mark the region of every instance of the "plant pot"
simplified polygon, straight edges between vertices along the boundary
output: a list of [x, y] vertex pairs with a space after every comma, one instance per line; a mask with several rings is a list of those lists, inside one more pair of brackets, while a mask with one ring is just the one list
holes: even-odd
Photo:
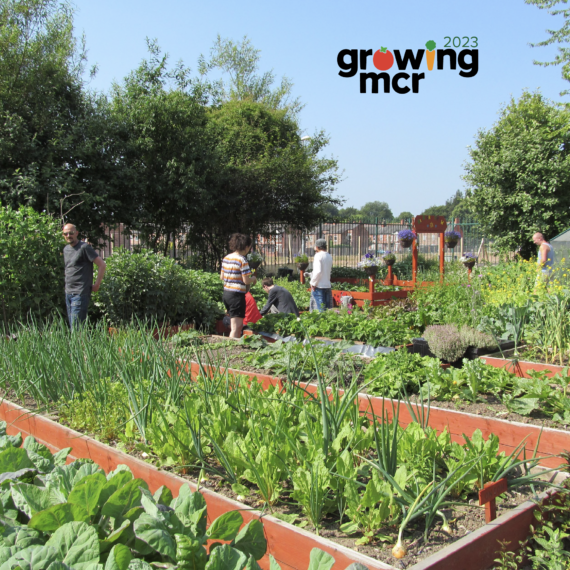
[[372, 267], [364, 267], [363, 269], [368, 276], [370, 276], [374, 277], [377, 275], [378, 271], [378, 267], [376, 266]]
[[287, 268], [278, 268], [277, 273], [277, 277], [282, 278], [291, 276], [293, 273], [293, 269]]
[[250, 261], [252, 262], [248, 262], [250, 269], [253, 270], [257, 269], [261, 264], [263, 262], [259, 261]]
[[458, 243], [458, 240], [450, 240], [445, 242], [448, 249], [452, 249], [456, 247]]
[[396, 260], [395, 259], [391, 259], [389, 260], [383, 259], [385, 265], [388, 266], [393, 266]]
[[469, 269], [472, 269], [474, 266], [476, 262], [474, 259], [473, 261], [465, 262], [463, 262], [464, 266]]
[[309, 263], [307, 262], [298, 263], [297, 264], [297, 268], [301, 271], [305, 271], [308, 267]]
[[403, 238], [399, 239], [400, 246], [404, 248], [408, 248], [412, 246], [414, 240], [412, 239], [414, 238], [408, 239], [401, 239]]

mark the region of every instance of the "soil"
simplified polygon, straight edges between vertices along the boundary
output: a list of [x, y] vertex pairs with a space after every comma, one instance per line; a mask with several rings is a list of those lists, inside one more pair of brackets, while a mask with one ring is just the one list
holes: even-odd
[[[318, 535], [399, 569], [408, 568], [484, 525], [484, 508], [478, 506], [477, 496], [473, 493], [464, 505], [452, 507], [444, 510], [453, 534], [451, 536], [441, 530], [440, 518], [433, 526], [426, 541], [424, 541], [425, 524], [421, 518], [416, 522], [409, 525], [404, 533], [403, 540], [408, 552], [404, 559], [398, 560], [393, 557], [391, 551], [397, 540], [398, 526], [392, 525], [381, 528], [377, 534], [382, 536], [381, 540], [374, 539], [365, 545], [356, 545], [357, 541], [363, 537], [360, 533], [348, 536], [339, 530], [339, 522], [335, 516], [328, 515], [324, 518]], [[295, 525], [313, 532], [314, 528], [308, 521], [297, 504], [286, 499], [271, 507], [266, 507], [253, 485], [246, 481], [241, 483], [250, 490], [248, 496], [238, 496], [218, 475], [208, 474], [201, 479], [200, 486], [264, 512], [278, 517], [296, 515]], [[497, 499], [497, 517], [530, 499], [534, 496], [530, 488], [525, 487], [515, 491], [509, 491]], [[156, 466], [157, 458], [142, 451], [134, 443], [129, 445], [113, 440], [104, 443]], [[37, 405], [34, 400], [27, 396], [20, 404], [66, 426], [66, 422], [60, 421], [57, 414]], [[168, 467], [160, 468], [197, 484], [201, 471], [196, 468], [183, 472], [179, 469]], [[16, 402], [16, 394], [10, 390], [0, 390], [0, 396]], [[283, 485], [283, 496], [292, 490], [286, 481]], [[98, 439], [94, 434], [82, 432], [91, 437]], [[212, 465], [221, 470], [221, 465]]]
[[[480, 402], [472, 403], [457, 400], [453, 401], [441, 401], [432, 399], [432, 405], [435, 407], [474, 414], [484, 417], [489, 417], [527, 424], [537, 425], [542, 427], [546, 427], [570, 431], [570, 426], [553, 420], [542, 412], [538, 411], [532, 412], [530, 416], [524, 416], [509, 411], [503, 403], [494, 395], [485, 394], [480, 396]], [[410, 398], [412, 402], [416, 402], [420, 399], [415, 395]]]

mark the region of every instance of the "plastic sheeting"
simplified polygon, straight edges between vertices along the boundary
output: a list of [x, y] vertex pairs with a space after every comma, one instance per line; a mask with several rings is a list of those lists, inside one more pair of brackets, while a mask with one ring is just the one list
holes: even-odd
[[[378, 354], [383, 354], [395, 351], [394, 347], [374, 347], [370, 345], [358, 345], [343, 346], [340, 350], [341, 353], [351, 353], [370, 358], [374, 358]], [[280, 340], [283, 342], [301, 342], [296, 337], [292, 336], [282, 337], [275, 333], [258, 332], [263, 337], [270, 338], [274, 340]], [[348, 341], [323, 340], [319, 339], [312, 341], [331, 346], [340, 343], [346, 344]], [[307, 345], [310, 341], [308, 338], [302, 341], [302, 345]]]

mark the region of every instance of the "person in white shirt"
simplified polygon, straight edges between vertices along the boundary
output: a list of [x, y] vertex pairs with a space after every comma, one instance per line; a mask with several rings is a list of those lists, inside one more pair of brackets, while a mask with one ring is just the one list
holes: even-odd
[[316, 240], [315, 248], [317, 253], [315, 255], [313, 261], [313, 269], [310, 281], [312, 295], [311, 312], [316, 304], [316, 310], [322, 312], [332, 307], [332, 294], [330, 278], [332, 266], [332, 257], [327, 251], [327, 244], [326, 240], [321, 238]]

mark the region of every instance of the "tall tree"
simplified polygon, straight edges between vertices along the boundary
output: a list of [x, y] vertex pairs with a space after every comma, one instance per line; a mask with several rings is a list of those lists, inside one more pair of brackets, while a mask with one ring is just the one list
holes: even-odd
[[451, 219], [453, 212], [458, 205], [461, 204], [464, 199], [463, 193], [458, 189], [453, 196], [446, 200], [445, 204], [440, 206], [432, 206], [423, 211], [422, 215], [444, 216], [448, 219]]
[[[548, 38], [540, 42], [530, 44], [534, 47], [539, 47], [551, 45], [558, 45], [558, 53], [552, 61], [535, 61], [534, 63], [541, 66], [562, 65], [562, 76], [565, 80], [570, 81], [570, 48], [561, 46], [561, 44], [567, 44], [570, 40], [570, 8], [562, 8], [556, 9], [555, 7], [559, 5], [567, 6], [567, 0], [525, 0], [527, 4], [532, 4], [541, 9], [546, 9], [552, 16], [562, 16], [564, 21], [562, 27], [557, 30], [547, 30]], [[565, 90], [559, 94], [562, 96], [569, 94], [570, 90]]]
[[[263, 103], [270, 108], [287, 110], [294, 117], [304, 106], [298, 98], [292, 98], [292, 82], [287, 77], [283, 77], [278, 85], [275, 85], [276, 78], [272, 70], [259, 74], [260, 50], [254, 48], [246, 35], [241, 42], [221, 38], [218, 34], [216, 41], [211, 49], [210, 58], [206, 59], [202, 54], [199, 59], [199, 71], [203, 78], [205, 90], [211, 95], [213, 103], [217, 104], [234, 100], [249, 100], [254, 102]], [[229, 76], [229, 81], [222, 79], [212, 81], [208, 80], [208, 74], [213, 70], [220, 70]]]
[[0, 189], [2, 202], [14, 207], [25, 205], [57, 215], [73, 210], [73, 221], [91, 236], [100, 236], [107, 208], [116, 206], [117, 188], [113, 183], [115, 163], [106, 127], [103, 99], [85, 94], [81, 78], [85, 64], [84, 48], [73, 37], [73, 13], [68, 4], [50, 0], [0, 0]]
[[207, 214], [195, 226], [194, 236], [207, 235], [212, 246], [222, 238], [223, 244], [215, 247], [224, 254], [228, 233], [235, 231], [256, 234], [271, 234], [277, 221], [286, 223], [300, 230], [314, 225], [323, 219], [323, 209], [327, 204], [338, 205], [339, 201], [331, 196], [338, 181], [336, 160], [318, 155], [329, 142], [323, 133], [315, 133], [307, 145], [301, 141], [297, 122], [283, 110], [274, 110], [261, 103], [249, 101], [230, 101], [209, 111], [207, 138], [214, 146], [215, 167], [208, 175], [211, 200]]
[[120, 159], [123, 187], [131, 198], [132, 215], [129, 225], [140, 232], [155, 250], [167, 251], [173, 238], [184, 231], [188, 225], [202, 218], [209, 202], [214, 198], [206, 188], [207, 173], [215, 168], [213, 160], [213, 145], [208, 143], [206, 129], [208, 120], [207, 111], [189, 79], [189, 71], [181, 66], [169, 69], [167, 55], [162, 53], [156, 42], [147, 40], [150, 56], [120, 84], [114, 84], [112, 91], [112, 117], [123, 128], [118, 134], [122, 151]]
[[380, 220], [384, 220], [388, 221], [392, 220], [394, 216], [389, 206], [386, 202], [375, 201], [366, 203], [360, 210], [360, 214], [362, 219], [367, 220], [373, 220], [377, 218]]
[[348, 221], [354, 219], [360, 219], [360, 210], [354, 207], [347, 207], [339, 210], [339, 218], [343, 221]]
[[395, 217], [393, 221], [398, 223], [402, 220], [410, 220], [414, 217], [412, 213], [408, 211], [404, 211], [399, 214], [399, 215]]
[[523, 254], [528, 257], [534, 250], [531, 240], [533, 234], [538, 231], [544, 233], [547, 239], [570, 226], [570, 131], [568, 127], [569, 114], [548, 101], [539, 93], [525, 92], [518, 101], [512, 100], [501, 112], [500, 118], [489, 131], [482, 130], [478, 133], [475, 146], [469, 149], [471, 160], [466, 166], [465, 180], [469, 186], [467, 201], [477, 213], [484, 229], [490, 237], [494, 237], [496, 245], [505, 250], [513, 250], [519, 246], [523, 246]]

